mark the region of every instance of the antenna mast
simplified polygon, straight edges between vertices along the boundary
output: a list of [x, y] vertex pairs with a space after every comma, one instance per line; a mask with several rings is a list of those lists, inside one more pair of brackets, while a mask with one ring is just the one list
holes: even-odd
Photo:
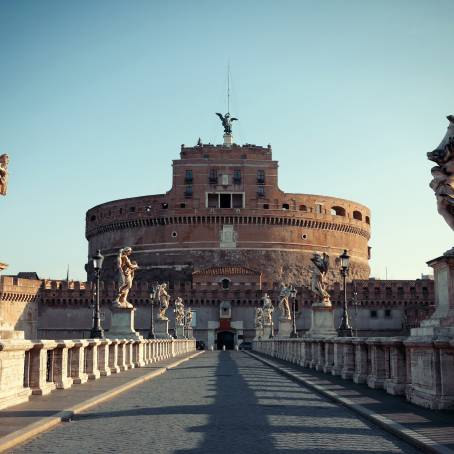
[[229, 105], [230, 101], [230, 61], [228, 64], [228, 79], [227, 96], [227, 113], [230, 113]]

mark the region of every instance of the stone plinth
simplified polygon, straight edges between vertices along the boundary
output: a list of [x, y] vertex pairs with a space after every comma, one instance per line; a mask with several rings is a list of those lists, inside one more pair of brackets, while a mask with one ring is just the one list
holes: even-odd
[[284, 319], [280, 319], [278, 323], [278, 332], [277, 337], [280, 338], [290, 338], [290, 335], [292, 331], [292, 320]]
[[156, 319], [154, 323], [154, 327], [155, 335], [156, 339], [172, 339], [172, 336], [169, 334], [168, 329], [169, 322], [168, 320], [164, 320]]
[[423, 336], [445, 336], [454, 337], [454, 247], [442, 256], [426, 263], [434, 269], [435, 300], [436, 310], [429, 319], [422, 321], [420, 327], [411, 330], [411, 335], [420, 337]]
[[186, 329], [186, 338], [190, 339], [194, 339], [193, 330], [193, 328], [191, 327], [187, 328]]
[[264, 325], [263, 329], [262, 338], [263, 339], [268, 339], [272, 337], [272, 334], [274, 337], [273, 329], [272, 325]]
[[328, 337], [337, 336], [336, 330], [334, 326], [334, 318], [333, 309], [331, 304], [327, 305], [322, 303], [315, 303], [312, 305], [311, 316], [311, 327], [306, 336], [317, 337]]
[[110, 329], [105, 336], [111, 339], [134, 339], [138, 340], [143, 338], [134, 328], [134, 308], [120, 308], [112, 307], [111, 310], [112, 314], [111, 321], [111, 325]]
[[26, 374], [26, 378], [28, 381], [28, 372], [30, 368], [29, 363], [26, 364], [29, 366], [24, 369], [25, 355], [34, 345], [29, 341], [11, 340], [2, 340], [0, 343], [0, 360], [1, 364], [0, 383], [0, 410], [10, 406], [19, 404], [23, 402], [27, 401], [32, 392], [29, 387], [24, 388], [24, 371]]
[[181, 339], [185, 338], [185, 332], [184, 325], [176, 325], [175, 330], [175, 336], [177, 339]]
[[255, 340], [260, 340], [264, 338], [264, 328], [262, 327], [260, 328], [256, 328], [256, 333], [254, 339]]

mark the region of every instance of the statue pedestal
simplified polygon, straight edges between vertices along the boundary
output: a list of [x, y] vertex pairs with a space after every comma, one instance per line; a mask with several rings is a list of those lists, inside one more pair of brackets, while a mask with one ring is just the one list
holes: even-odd
[[420, 327], [411, 329], [411, 336], [454, 337], [454, 248], [441, 256], [426, 263], [434, 269], [435, 304], [436, 309], [430, 318], [421, 322]]
[[193, 328], [191, 327], [187, 328], [186, 329], [186, 338], [189, 339], [194, 339], [193, 332]]
[[264, 329], [263, 327], [261, 328], [256, 328], [256, 332], [255, 336], [253, 340], [260, 340], [264, 338]]
[[278, 325], [278, 331], [277, 338], [290, 338], [290, 335], [292, 331], [292, 320], [284, 319], [283, 320], [279, 320]]
[[157, 339], [172, 339], [172, 336], [169, 334], [168, 329], [169, 320], [164, 320], [157, 319], [154, 323], [154, 327], [155, 335]]
[[224, 146], [231, 146], [233, 143], [233, 136], [230, 134], [224, 134], [223, 139], [224, 137]]
[[311, 310], [311, 327], [305, 336], [319, 336], [325, 337], [337, 336], [337, 332], [334, 326], [334, 320], [333, 307], [329, 304], [317, 303], [313, 303]]
[[110, 329], [106, 335], [107, 338], [116, 339], [140, 339], [144, 338], [134, 329], [134, 308], [122, 308], [112, 307], [111, 310], [112, 316], [111, 321], [111, 325]]
[[183, 325], [176, 325], [175, 330], [175, 337], [178, 339], [184, 339], [185, 337], [185, 330]]
[[272, 334], [273, 334], [274, 337], [274, 333], [272, 333], [273, 329], [272, 330], [272, 325], [264, 325], [262, 335], [262, 339], [265, 340], [270, 338]]

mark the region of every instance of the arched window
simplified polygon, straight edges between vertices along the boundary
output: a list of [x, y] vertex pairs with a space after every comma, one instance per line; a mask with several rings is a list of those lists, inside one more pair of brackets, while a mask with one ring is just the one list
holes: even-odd
[[226, 278], [224, 279], [222, 279], [221, 284], [222, 288], [225, 289], [229, 289], [230, 284], [230, 280]]
[[335, 207], [331, 207], [331, 215], [338, 216], [345, 216], [346, 214], [346, 212], [344, 208], [339, 206], [333, 206]]
[[356, 210], [354, 211], [353, 212], [353, 218], [357, 220], [362, 221], [362, 213]]
[[365, 218], [365, 222], [370, 225], [370, 220], [369, 216], [366, 216]]
[[307, 212], [308, 210], [308, 209], [306, 205], [300, 205], [299, 208], [300, 211]]
[[289, 210], [289, 204], [287, 203], [283, 203], [282, 205], [282, 209], [287, 210]]

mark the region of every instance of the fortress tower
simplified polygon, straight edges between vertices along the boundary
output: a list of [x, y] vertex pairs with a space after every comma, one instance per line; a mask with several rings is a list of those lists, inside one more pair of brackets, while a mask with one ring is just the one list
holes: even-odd
[[[370, 211], [366, 206], [347, 200], [321, 195], [284, 193], [278, 186], [278, 162], [272, 159], [272, 148], [246, 144], [240, 146], [225, 140], [223, 145], [199, 144], [193, 147], [181, 146], [180, 159], [173, 161], [173, 186], [168, 193], [117, 200], [99, 205], [89, 210], [86, 215], [86, 237], [89, 243], [88, 254], [90, 258], [99, 248], [106, 257], [103, 269], [103, 280], [116, 279], [116, 255], [121, 247], [132, 246], [134, 259], [141, 265], [135, 279], [145, 281], [192, 281], [192, 273], [215, 267], [242, 267], [261, 272], [263, 284], [281, 281], [309, 285], [312, 265], [310, 259], [314, 251], [326, 252], [331, 258], [331, 281], [338, 280], [338, 268], [333, 262], [344, 249], [348, 249], [351, 259], [350, 279], [368, 279], [370, 271], [369, 265]], [[87, 264], [89, 280], [92, 272]]]

